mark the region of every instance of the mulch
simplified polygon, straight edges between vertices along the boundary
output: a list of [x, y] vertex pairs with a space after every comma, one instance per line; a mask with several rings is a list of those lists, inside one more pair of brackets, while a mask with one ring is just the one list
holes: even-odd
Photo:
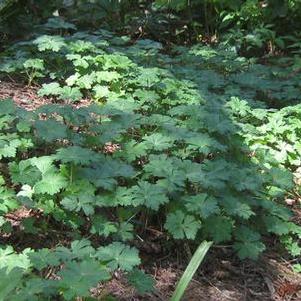
[[36, 92], [40, 87], [34, 86], [29, 87], [22, 84], [12, 82], [4, 81], [0, 81], [0, 99], [11, 99], [19, 106], [27, 110], [33, 110], [43, 105], [47, 104], [52, 103], [51, 99], [39, 97]]
[[[51, 97], [39, 97], [37, 93], [41, 86], [26, 86], [26, 85], [11, 81], [0, 81], [0, 100], [8, 99], [12, 99], [17, 105], [27, 110], [31, 111], [36, 109], [44, 105], [53, 103], [66, 104], [65, 102], [59, 101], [55, 98]], [[77, 108], [89, 105], [91, 103], [90, 99], [83, 98], [78, 102], [69, 104]]]
[[[278, 254], [270, 253], [266, 253], [257, 261], [241, 261], [237, 259], [229, 248], [213, 248], [207, 255], [206, 260], [197, 273], [187, 289], [183, 301], [275, 301], [301, 301], [301, 275], [292, 272], [289, 262], [282, 258]], [[155, 280], [155, 292], [141, 297], [126, 281], [124, 276], [120, 273], [116, 273], [111, 281], [100, 285], [91, 291], [95, 297], [101, 297], [111, 294], [121, 301], [126, 301], [130, 300], [137, 301], [165, 301], [169, 300], [175, 288], [177, 282], [181, 276], [185, 268], [184, 262], [177, 262], [175, 255], [164, 262], [160, 261], [154, 256], [152, 265], [143, 267]], [[184, 251], [179, 249], [179, 253]]]

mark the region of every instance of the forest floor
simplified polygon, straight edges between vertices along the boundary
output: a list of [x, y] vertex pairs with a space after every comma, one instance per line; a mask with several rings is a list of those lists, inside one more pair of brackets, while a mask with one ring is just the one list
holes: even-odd
[[[301, 300], [301, 275], [292, 272], [291, 266], [293, 262], [280, 255], [275, 242], [268, 240], [269, 250], [257, 261], [241, 261], [237, 259], [229, 246], [216, 246], [211, 249], [202, 268], [195, 277], [186, 293], [184, 300], [191, 301], [203, 300], [214, 301], [238, 301], [297, 300]], [[154, 235], [151, 230], [149, 234], [145, 234], [143, 243], [137, 241], [136, 243], [144, 263], [143, 268], [155, 278], [156, 292], [142, 297], [136, 294], [133, 288], [126, 283], [122, 274], [115, 273], [113, 279], [105, 284], [93, 289], [92, 294], [99, 297], [111, 294], [119, 300], [155, 300], [164, 301], [169, 299], [177, 282], [184, 270], [189, 257], [189, 250], [185, 253], [181, 245], [171, 253], [167, 253], [161, 246], [167, 238], [161, 233]], [[29, 87], [12, 82], [0, 82], [0, 99], [10, 98], [14, 100], [16, 104], [28, 110], [32, 110], [42, 105], [53, 102], [51, 98], [42, 98], [37, 95], [37, 87]], [[36, 213], [23, 209], [9, 215], [15, 226], [21, 223], [22, 219]], [[89, 100], [83, 100], [76, 106], [85, 106], [89, 104]], [[297, 223], [301, 224], [301, 212], [296, 212]], [[58, 244], [64, 233], [62, 233], [54, 243]]]

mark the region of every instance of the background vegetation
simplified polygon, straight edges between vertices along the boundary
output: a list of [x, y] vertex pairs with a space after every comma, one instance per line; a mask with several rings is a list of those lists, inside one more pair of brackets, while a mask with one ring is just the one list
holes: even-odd
[[[167, 44], [171, 43], [190, 44], [198, 41], [213, 42], [224, 40], [233, 44], [242, 52], [248, 52], [251, 56], [250, 49], [256, 48], [259, 54], [278, 51], [299, 50], [300, 46], [300, 31], [301, 3], [297, 0], [286, 1], [230, 0], [217, 1], [211, 0], [159, 0], [153, 1], [143, 0], [93, 0], [89, 1], [73, 0], [40, 1], [26, 0], [4, 0], [0, 8], [0, 28], [3, 34], [2, 38], [10, 38], [29, 34], [36, 30], [39, 25], [55, 14], [63, 17], [65, 21], [73, 22], [81, 29], [96, 29], [100, 27], [106, 29], [129, 35], [134, 38], [143, 37], [149, 37]], [[23, 31], [19, 30], [21, 25]]]

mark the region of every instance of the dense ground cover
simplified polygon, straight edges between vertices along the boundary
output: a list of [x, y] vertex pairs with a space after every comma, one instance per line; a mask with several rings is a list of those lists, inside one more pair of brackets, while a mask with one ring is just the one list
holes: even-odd
[[[152, 290], [153, 279], [138, 269], [141, 262], [136, 240], [147, 241], [147, 230], [157, 231], [164, 236], [163, 250], [173, 249], [176, 239], [193, 249], [204, 239], [213, 240], [216, 245], [228, 244], [240, 259], [257, 259], [269, 246], [267, 238], [275, 237], [297, 258], [300, 254], [301, 228], [293, 222], [294, 209], [299, 209], [301, 108], [300, 104], [300, 82], [294, 68], [297, 57], [285, 58], [260, 64], [257, 60], [239, 57], [233, 48], [221, 45], [212, 48], [204, 45], [174, 47], [167, 53], [160, 43], [145, 38], [137, 41], [102, 30], [63, 35], [51, 34], [53, 28], [45, 26], [45, 33], [30, 40], [16, 43], [1, 54], [1, 78], [39, 86], [38, 95], [49, 99], [52, 103], [30, 111], [15, 106], [11, 99], [0, 101], [0, 149], [1, 167], [0, 224], [1, 230], [0, 269], [1, 283], [0, 296], [5, 300], [52, 300], [56, 298], [70, 300], [91, 295], [89, 289], [109, 279], [115, 271], [123, 271], [130, 284], [134, 285], [141, 295]], [[13, 224], [11, 215], [16, 212], [26, 213], [20, 224]], [[294, 269], [300, 269], [298, 258]]]

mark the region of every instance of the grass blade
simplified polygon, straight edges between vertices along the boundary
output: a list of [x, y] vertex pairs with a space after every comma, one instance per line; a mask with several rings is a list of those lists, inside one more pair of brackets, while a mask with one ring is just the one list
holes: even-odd
[[211, 246], [213, 242], [209, 242], [205, 241], [200, 244], [200, 245], [197, 250], [196, 250], [189, 263], [185, 270], [176, 287], [176, 289], [173, 295], [172, 296], [170, 301], [180, 301], [186, 289], [192, 278], [199, 266], [202, 262], [206, 254]]

